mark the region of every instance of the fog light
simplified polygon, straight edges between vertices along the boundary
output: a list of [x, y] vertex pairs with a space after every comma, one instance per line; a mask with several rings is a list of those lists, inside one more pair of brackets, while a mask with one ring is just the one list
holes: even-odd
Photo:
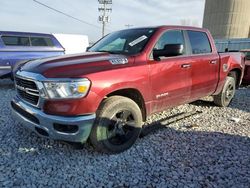
[[53, 126], [56, 131], [64, 133], [76, 133], [78, 130], [78, 126], [76, 125], [67, 125], [55, 123], [54, 122]]

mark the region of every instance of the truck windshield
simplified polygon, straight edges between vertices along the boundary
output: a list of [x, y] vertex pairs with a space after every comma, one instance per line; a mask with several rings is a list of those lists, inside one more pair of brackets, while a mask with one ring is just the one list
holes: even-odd
[[117, 54], [134, 55], [139, 53], [143, 50], [150, 38], [152, 36], [155, 31], [155, 29], [151, 28], [141, 28], [139, 29], [131, 29], [119, 31], [110, 34], [106, 36], [91, 47], [88, 51], [91, 52], [107, 52], [113, 54]]

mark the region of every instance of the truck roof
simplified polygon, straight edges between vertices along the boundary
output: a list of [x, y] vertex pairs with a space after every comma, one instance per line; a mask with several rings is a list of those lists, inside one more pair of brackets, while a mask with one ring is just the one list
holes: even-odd
[[189, 26], [172, 25], [171, 25], [162, 25], [158, 26], [150, 26], [142, 27], [138, 27], [126, 29], [123, 30], [139, 29], [151, 29], [149, 28], [156, 29], [176, 29], [189, 30], [193, 30], [207, 32], [208, 30], [204, 28]]
[[158, 26], [158, 28], [175, 28], [173, 29], [177, 28], [181, 29], [185, 29], [190, 30], [188, 29], [193, 30], [201, 30], [205, 31], [208, 29], [198, 27], [190, 26], [175, 25], [160, 25], [162, 26]]
[[25, 32], [11, 31], [0, 31], [0, 35], [13, 35], [24, 36], [28, 36], [26, 35], [31, 36], [42, 36], [47, 37], [49, 36], [50, 38], [51, 34], [47, 33], [41, 33], [29, 32]]

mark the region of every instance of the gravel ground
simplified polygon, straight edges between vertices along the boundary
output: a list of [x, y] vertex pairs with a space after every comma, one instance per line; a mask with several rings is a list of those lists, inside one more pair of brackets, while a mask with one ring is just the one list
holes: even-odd
[[117, 155], [110, 155], [98, 153], [89, 145], [85, 144], [83, 149], [78, 149], [62, 142], [39, 138], [36, 134], [28, 132], [12, 119], [9, 104], [15, 93], [11, 82], [7, 80], [0, 80], [0, 124], [1, 128], [0, 135], [0, 187], [42, 187], [46, 186], [61, 187], [250, 187], [250, 88], [242, 88], [237, 91], [235, 99], [229, 108], [219, 108], [212, 105], [209, 98], [205, 100], [182, 106], [151, 116], [145, 125], [159, 124], [164, 125], [164, 120], [171, 115], [183, 112], [188, 112], [196, 110], [204, 112], [171, 124], [160, 130], [155, 131], [138, 140], [134, 146], [129, 150]]

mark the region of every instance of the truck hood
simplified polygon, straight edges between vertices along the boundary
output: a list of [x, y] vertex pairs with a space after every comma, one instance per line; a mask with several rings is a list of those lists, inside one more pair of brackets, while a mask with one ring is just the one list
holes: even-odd
[[48, 78], [67, 78], [82, 77], [87, 74], [102, 71], [119, 68], [129, 66], [133, 61], [133, 57], [127, 57], [123, 55], [111, 54], [104, 52], [86, 52], [86, 53], [70, 55], [66, 55], [58, 57], [40, 59], [36, 60], [29, 61], [19, 68], [19, 70], [42, 74], [44, 76]]

